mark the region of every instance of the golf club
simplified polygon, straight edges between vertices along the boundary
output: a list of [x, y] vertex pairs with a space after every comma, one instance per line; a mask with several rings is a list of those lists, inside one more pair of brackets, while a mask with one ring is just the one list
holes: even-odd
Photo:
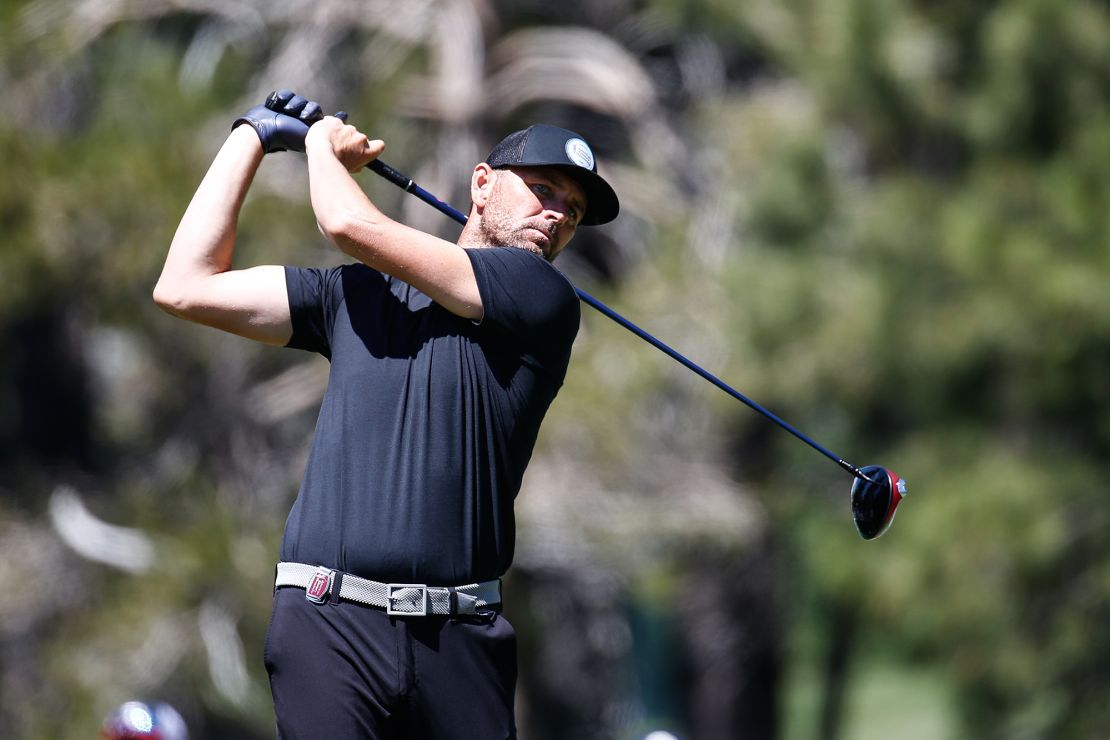
[[[860, 468], [846, 461], [815, 441], [787, 422], [613, 310], [581, 289], [574, 287], [581, 300], [722, 390], [787, 431], [834, 462], [840, 467], [854, 476], [851, 498], [853, 521], [861, 537], [868, 540], [876, 538], [889, 528], [897, 508], [906, 492], [906, 484], [893, 471], [881, 466], [873, 465]], [[369, 163], [367, 168], [406, 192], [411, 194], [463, 225], [467, 222], [467, 216], [420, 186], [411, 178], [377, 158]], [[271, 93], [266, 104], [276, 110], [276, 93]], [[347, 114], [341, 111], [334, 115], [345, 122]]]

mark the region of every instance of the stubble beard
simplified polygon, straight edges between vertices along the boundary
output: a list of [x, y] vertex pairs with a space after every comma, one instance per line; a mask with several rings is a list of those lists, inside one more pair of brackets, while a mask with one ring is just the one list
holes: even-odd
[[555, 236], [545, 224], [539, 223], [534, 219], [523, 222], [514, 219], [503, 209], [499, 207], [499, 182], [495, 182], [493, 192], [482, 213], [479, 228], [480, 237], [490, 246], [505, 246], [523, 249], [549, 260], [544, 250], [527, 238], [525, 232], [529, 229], [537, 229], [549, 235], [549, 245], [554, 245]]

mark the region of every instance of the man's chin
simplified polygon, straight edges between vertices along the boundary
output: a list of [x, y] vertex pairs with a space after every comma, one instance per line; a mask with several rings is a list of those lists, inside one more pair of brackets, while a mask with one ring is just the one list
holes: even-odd
[[521, 241], [510, 245], [525, 250], [547, 259], [547, 256], [543, 249], [538, 246], [534, 243], [529, 241]]
[[543, 235], [537, 231], [533, 234], [517, 233], [511, 241], [511, 246], [523, 249], [543, 257], [547, 259], [547, 251], [551, 246], [551, 242]]

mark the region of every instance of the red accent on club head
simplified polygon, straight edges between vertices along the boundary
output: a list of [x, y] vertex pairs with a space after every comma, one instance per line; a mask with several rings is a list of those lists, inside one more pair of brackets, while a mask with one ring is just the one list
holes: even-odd
[[892, 470], [885, 468], [887, 474], [891, 482], [892, 496], [890, 505], [887, 516], [888, 521], [893, 516], [896, 509], [903, 497], [905, 488], [905, 482]]
[[898, 506], [904, 497], [904, 493], [906, 490], [906, 484], [893, 470], [884, 467], [883, 469], [887, 475], [891, 486], [891, 500], [885, 518], [883, 527], [878, 536], [886, 531], [890, 527]]

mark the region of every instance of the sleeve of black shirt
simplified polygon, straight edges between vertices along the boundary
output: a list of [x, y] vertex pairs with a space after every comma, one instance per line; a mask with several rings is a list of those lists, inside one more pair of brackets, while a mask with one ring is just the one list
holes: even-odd
[[482, 301], [483, 313], [482, 323], [493, 323], [507, 332], [522, 337], [533, 337], [540, 333], [555, 341], [574, 342], [582, 312], [574, 287], [561, 272], [541, 257], [526, 251], [505, 246], [465, 251], [470, 256]]
[[291, 267], [286, 266], [285, 271], [293, 333], [287, 347], [316, 352], [330, 359], [331, 353], [331, 333], [337, 308], [342, 300], [341, 268], [324, 269]]
[[553, 359], [565, 362], [569, 357], [570, 347], [578, 331], [581, 311], [576, 291], [568, 279], [543, 258], [519, 248], [495, 247], [466, 250], [473, 266], [483, 306], [482, 325], [492, 325], [514, 337], [533, 352], [555, 351], [559, 357]]

